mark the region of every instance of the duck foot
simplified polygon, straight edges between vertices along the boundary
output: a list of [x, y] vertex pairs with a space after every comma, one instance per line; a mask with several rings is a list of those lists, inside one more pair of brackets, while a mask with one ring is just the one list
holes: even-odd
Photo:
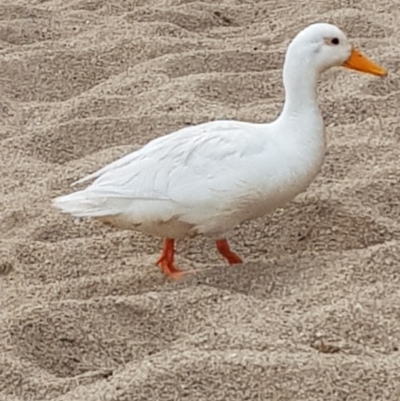
[[184, 274], [184, 272], [177, 268], [174, 264], [174, 239], [166, 238], [164, 240], [163, 249], [161, 255], [156, 263], [159, 267], [163, 274], [169, 278], [175, 280], [180, 279]]
[[235, 253], [231, 251], [228, 243], [226, 239], [216, 240], [216, 246], [218, 251], [227, 261], [230, 265], [243, 263], [242, 259]]

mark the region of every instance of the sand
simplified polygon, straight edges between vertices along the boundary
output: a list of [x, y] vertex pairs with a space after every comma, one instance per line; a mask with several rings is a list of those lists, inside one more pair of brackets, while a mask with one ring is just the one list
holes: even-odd
[[[45, 400], [69, 401], [220, 400], [357, 401], [400, 400], [400, 188], [399, 167], [400, 50], [400, 0], [265, 1], [249, 0], [204, 1], [170, 0], [2, 0], [0, 6], [0, 228], [0, 401]], [[229, 238], [232, 248], [246, 260], [242, 266], [228, 267], [217, 255], [212, 242], [202, 238], [178, 243], [178, 264], [183, 270], [198, 269], [199, 273], [180, 282], [168, 282], [154, 265], [162, 240], [66, 216], [51, 207], [51, 198], [70, 191], [70, 183], [150, 140], [184, 126], [224, 117], [258, 122], [272, 120], [280, 110], [283, 98], [281, 71], [286, 44], [303, 26], [316, 21], [333, 22], [344, 29], [360, 49], [390, 71], [386, 80], [337, 68], [323, 75], [319, 88], [320, 101], [327, 127], [329, 147], [323, 170], [307, 192], [270, 217], [237, 228]]]

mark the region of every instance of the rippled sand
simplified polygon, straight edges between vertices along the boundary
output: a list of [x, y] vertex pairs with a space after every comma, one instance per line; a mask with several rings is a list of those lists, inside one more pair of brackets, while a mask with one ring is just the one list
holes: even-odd
[[[371, 401], [400, 399], [400, 180], [399, 176], [400, 108], [400, 0], [263, 1], [251, 0], [202, 1], [168, 0], [3, 0], [0, 5], [0, 272], [0, 401], [44, 400], [113, 401], [183, 400], [194, 401], [294, 400], [315, 401]], [[52, 197], [69, 192], [71, 182], [158, 136], [188, 125], [218, 118], [233, 118], [251, 121], [271, 121], [280, 110], [283, 98], [281, 71], [286, 44], [301, 28], [315, 21], [333, 22], [344, 29], [365, 53], [390, 71], [386, 80], [337, 69], [323, 75], [319, 89], [329, 140], [329, 149], [322, 173], [305, 194], [271, 217], [240, 227], [232, 234], [231, 245], [246, 261], [242, 266], [228, 267], [217, 256], [212, 242], [201, 239], [178, 243], [178, 262], [181, 269], [198, 269], [200, 273], [179, 283], [167, 282], [154, 265], [161, 241], [135, 233], [118, 231], [91, 221], [81, 221], [62, 215], [50, 206]]]

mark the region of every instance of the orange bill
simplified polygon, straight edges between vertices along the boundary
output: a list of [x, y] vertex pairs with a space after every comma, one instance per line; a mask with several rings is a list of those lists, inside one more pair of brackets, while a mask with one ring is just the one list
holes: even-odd
[[342, 65], [347, 68], [383, 77], [387, 75], [386, 70], [381, 67], [373, 62], [363, 55], [360, 52], [353, 48], [349, 58]]

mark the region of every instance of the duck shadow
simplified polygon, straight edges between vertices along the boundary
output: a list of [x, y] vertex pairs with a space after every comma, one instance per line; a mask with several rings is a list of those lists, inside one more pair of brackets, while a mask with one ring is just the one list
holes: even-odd
[[202, 263], [203, 268], [199, 267], [195, 274], [185, 279], [186, 285], [207, 285], [260, 298], [269, 298], [280, 287], [295, 284], [301, 277], [303, 271], [312, 268], [317, 263], [319, 269], [323, 269], [324, 254], [332, 257], [356, 249], [363, 249], [389, 241], [393, 237], [389, 228], [376, 221], [370, 216], [362, 214], [362, 210], [347, 207], [336, 200], [319, 200], [314, 202], [304, 199], [292, 203], [284, 210], [278, 212], [266, 219], [245, 224], [238, 228], [230, 240], [231, 247], [243, 257], [244, 263], [239, 265], [227, 266], [220, 263]]

